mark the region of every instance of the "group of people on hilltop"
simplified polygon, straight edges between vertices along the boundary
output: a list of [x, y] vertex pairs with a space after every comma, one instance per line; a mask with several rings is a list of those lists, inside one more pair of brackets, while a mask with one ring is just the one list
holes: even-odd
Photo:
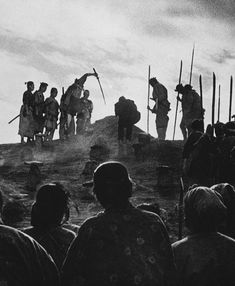
[[[24, 142], [24, 137], [28, 137], [28, 141], [32, 141], [35, 134], [42, 133], [44, 129], [45, 140], [52, 141], [55, 130], [59, 124], [59, 135], [60, 139], [66, 139], [72, 135], [85, 133], [90, 123], [91, 115], [93, 108], [93, 104], [89, 97], [89, 91], [83, 89], [88, 76], [99, 76], [95, 73], [86, 73], [80, 78], [75, 80], [73, 84], [63, 93], [59, 105], [56, 99], [58, 92], [57, 88], [52, 87], [50, 97], [45, 100], [44, 95], [47, 89], [48, 83], [41, 82], [39, 89], [33, 93], [34, 85], [32, 81], [27, 82], [27, 90], [23, 96], [23, 104], [21, 108], [20, 117], [19, 134], [21, 137], [21, 142]], [[200, 97], [196, 91], [188, 84], [184, 85], [178, 84], [175, 91], [183, 95], [176, 98], [182, 103], [182, 119], [180, 127], [185, 141], [191, 132], [191, 123], [196, 119], [203, 119], [204, 114], [204, 110], [202, 109]], [[170, 103], [168, 100], [168, 92], [165, 86], [159, 82], [156, 78], [152, 78], [148, 81], [153, 90], [151, 100], [155, 101], [153, 107], [147, 106], [147, 109], [156, 115], [156, 128], [159, 140], [165, 140], [169, 120], [168, 113], [170, 110]], [[140, 119], [140, 114], [133, 100], [121, 96], [115, 106], [115, 115], [119, 117], [118, 128], [118, 139], [120, 143], [125, 139], [131, 142], [133, 125], [137, 123]], [[58, 118], [60, 112], [60, 119], [58, 124]]]
[[[132, 194], [133, 183], [125, 166], [116, 160], [100, 164], [93, 173], [93, 192], [97, 199], [104, 209], [104, 211], [87, 220], [79, 227], [68, 224], [69, 214], [69, 194], [60, 183], [50, 183], [43, 186], [38, 190], [31, 212], [31, 226], [23, 230], [27, 235], [16, 229], [0, 225], [0, 280], [3, 285], [59, 285], [81, 285], [86, 286], [101, 285], [180, 286], [196, 286], [207, 285], [230, 286], [235, 285], [235, 217], [234, 213], [235, 205], [235, 190], [230, 184], [218, 184], [210, 188], [201, 186], [190, 188], [186, 194], [184, 200], [185, 224], [188, 229], [187, 236], [171, 245], [167, 229], [159, 215], [159, 208], [134, 206], [130, 201]], [[0, 195], [1, 208], [3, 203]]]
[[[183, 96], [177, 96], [177, 100], [182, 103], [182, 120], [180, 126], [183, 136], [184, 140], [186, 140], [191, 132], [192, 131], [191, 126], [192, 122], [197, 119], [203, 119], [204, 111], [201, 106], [201, 101], [200, 97], [197, 92], [193, 89], [191, 85], [187, 84], [184, 87], [181, 83], [175, 87], [177, 92]], [[171, 109], [170, 108], [170, 103], [168, 100], [168, 92], [165, 86], [159, 82], [156, 78], [150, 78], [149, 83], [153, 89], [151, 98], [154, 102], [154, 107], [147, 106], [147, 109], [156, 115], [156, 119], [155, 119], [157, 135], [159, 140], [165, 140], [169, 120], [168, 113]], [[118, 128], [118, 138], [119, 142], [122, 142], [124, 137], [124, 131], [126, 128], [126, 138], [127, 142], [131, 140], [132, 129], [134, 124], [140, 120], [140, 114], [137, 114], [137, 108], [133, 101], [122, 96], [119, 100], [115, 105], [115, 115], [119, 117]]]
[[[41, 83], [38, 90], [33, 93], [34, 89], [34, 83], [31, 81], [27, 82], [27, 89], [23, 95], [23, 104], [20, 111], [19, 134], [21, 137], [21, 142], [24, 143], [24, 137], [27, 137], [27, 142], [33, 141], [36, 134], [44, 134], [45, 141], [52, 141], [56, 128], [60, 125], [59, 129], [60, 139], [65, 139], [72, 135], [82, 133], [89, 127], [93, 106], [92, 101], [88, 99], [90, 94], [88, 90], [84, 90], [84, 84], [88, 76], [98, 76], [94, 73], [86, 73], [80, 78], [75, 80], [75, 81], [66, 91], [62, 96], [59, 104], [56, 98], [58, 94], [57, 88], [53, 87], [50, 92], [50, 97], [45, 99], [44, 93], [47, 91], [48, 84], [44, 82]], [[60, 114], [60, 122], [58, 123], [59, 112]], [[75, 126], [75, 122], [74, 118], [76, 115], [76, 129]]]

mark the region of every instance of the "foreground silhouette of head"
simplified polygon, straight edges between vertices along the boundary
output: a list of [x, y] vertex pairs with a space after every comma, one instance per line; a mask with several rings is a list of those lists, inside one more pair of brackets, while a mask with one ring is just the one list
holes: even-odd
[[117, 208], [121, 207], [127, 204], [132, 194], [132, 182], [130, 178], [127, 170], [125, 166], [119, 162], [115, 161], [109, 161], [111, 162], [106, 162], [97, 167], [97, 168], [94, 172], [93, 183], [94, 181], [94, 186], [93, 191], [97, 198], [104, 208], [112, 207]]

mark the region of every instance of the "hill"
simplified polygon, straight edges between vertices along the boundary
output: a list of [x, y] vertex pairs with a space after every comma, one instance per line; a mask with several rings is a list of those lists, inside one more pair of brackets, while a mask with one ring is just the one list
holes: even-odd
[[174, 241], [177, 231], [175, 207], [178, 198], [179, 182], [181, 163], [182, 141], [158, 141], [150, 136], [150, 143], [144, 145], [141, 149], [140, 156], [136, 156], [133, 145], [138, 144], [138, 138], [147, 137], [141, 129], [134, 127], [132, 144], [120, 146], [117, 141], [117, 119], [113, 116], [109, 116], [93, 123], [86, 134], [77, 136], [67, 141], [63, 141], [56, 140], [51, 143], [44, 143], [41, 148], [29, 145], [13, 144], [0, 145], [0, 174], [1, 180], [0, 187], [4, 194], [6, 201], [11, 200], [16, 200], [24, 205], [26, 209], [23, 222], [20, 222], [20, 226], [25, 226], [29, 224], [29, 216], [31, 204], [34, 198], [35, 192], [30, 192], [27, 185], [29, 180], [29, 166], [25, 165], [25, 161], [41, 161], [44, 165], [40, 167], [41, 175], [41, 184], [53, 181], [59, 181], [65, 185], [71, 194], [71, 222], [79, 224], [91, 215], [96, 213], [101, 209], [91, 194], [93, 191], [82, 185], [84, 181], [90, 178], [91, 174], [83, 171], [87, 162], [95, 159], [98, 163], [104, 160], [118, 160], [124, 163], [128, 168], [131, 176], [135, 184], [132, 201], [134, 205], [146, 202], [158, 202], [163, 209], [167, 210], [171, 237]]

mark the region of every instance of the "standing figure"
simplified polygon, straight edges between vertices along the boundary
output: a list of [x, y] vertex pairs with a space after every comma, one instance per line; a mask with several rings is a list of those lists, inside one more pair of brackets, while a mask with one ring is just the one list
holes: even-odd
[[199, 94], [194, 90], [193, 90], [191, 85], [187, 84], [184, 87], [182, 84], [178, 84], [175, 91], [179, 92], [182, 96], [181, 99], [178, 95], [177, 100], [179, 100], [182, 104], [182, 110], [183, 114], [181, 124], [180, 122], [180, 126], [183, 136], [184, 140], [186, 140], [192, 130], [191, 129], [191, 123], [196, 119], [203, 119], [203, 114], [201, 106], [201, 102]]
[[27, 85], [27, 90], [24, 92], [23, 97], [23, 105], [21, 106], [20, 115], [19, 129], [18, 133], [21, 137], [21, 143], [24, 143], [24, 137], [27, 137], [27, 142], [29, 142], [33, 140], [34, 134], [34, 129], [33, 110], [33, 96], [32, 92], [34, 89], [34, 84], [31, 80], [26, 83]]
[[85, 73], [81, 78], [77, 79], [75, 79], [75, 82], [70, 86], [68, 88], [65, 93], [65, 97], [64, 104], [66, 106], [67, 116], [67, 121], [68, 135], [75, 135], [75, 126], [74, 117], [80, 110], [80, 99], [84, 84], [87, 79], [88, 76], [94, 76], [98, 77], [96, 73]]
[[52, 88], [51, 91], [50, 97], [45, 100], [45, 129], [46, 127], [45, 136], [45, 140], [52, 141], [54, 134], [55, 130], [57, 127], [57, 123], [59, 111], [59, 105], [56, 99], [55, 100], [56, 95], [57, 97], [58, 91], [56, 88]]
[[[140, 119], [140, 113], [139, 113], [135, 104], [133, 100], [127, 99], [123, 96], [121, 97], [120, 97], [118, 102], [115, 105], [115, 115], [119, 117], [118, 126], [118, 139], [121, 144], [124, 140], [124, 136], [126, 140], [130, 142], [132, 138], [132, 133], [133, 125], [139, 121]], [[126, 128], [126, 132], [125, 134], [125, 130]]]
[[169, 120], [168, 113], [170, 110], [170, 104], [168, 100], [168, 95], [167, 90], [164, 85], [158, 82], [156, 78], [150, 78], [149, 83], [153, 88], [152, 98], [155, 102], [155, 106], [151, 109], [148, 105], [148, 108], [151, 112], [156, 114], [156, 128], [158, 136], [158, 139], [165, 140], [168, 123]]
[[77, 114], [77, 120], [76, 124], [77, 124], [76, 130], [76, 134], [84, 133], [90, 124], [91, 114], [93, 110], [93, 105], [92, 101], [88, 99], [90, 92], [89, 94], [89, 90], [85, 90], [83, 94], [83, 96], [80, 100], [80, 110]]
[[35, 131], [34, 129], [35, 134], [39, 133], [43, 133], [44, 123], [44, 92], [46, 92], [48, 84], [44, 82], [43, 81], [40, 85], [39, 90], [37, 90], [34, 94], [34, 113], [35, 127]]
[[65, 140], [67, 137], [67, 130], [68, 132], [67, 123], [67, 106], [65, 105], [65, 101], [66, 95], [63, 91], [63, 93], [60, 100], [60, 114], [59, 131], [59, 137], [61, 140]]

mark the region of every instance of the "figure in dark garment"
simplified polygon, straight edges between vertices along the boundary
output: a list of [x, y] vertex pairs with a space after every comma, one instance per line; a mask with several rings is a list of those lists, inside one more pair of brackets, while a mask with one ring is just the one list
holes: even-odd
[[188, 236], [181, 240], [174, 243], [173, 248], [177, 269], [177, 285], [182, 286], [223, 286], [230, 286], [235, 285], [235, 240], [229, 237], [217, 232], [218, 226], [223, 223], [226, 215], [226, 208], [218, 196], [213, 190], [205, 187], [198, 187], [190, 190], [186, 193], [184, 200], [185, 223], [190, 232]]
[[183, 136], [184, 140], [186, 140], [190, 134], [192, 130], [191, 127], [192, 122], [197, 119], [202, 120], [204, 111], [201, 107], [201, 102], [200, 97], [196, 91], [192, 89], [192, 86], [188, 84], [184, 86], [182, 84], [178, 84], [175, 90], [182, 95], [181, 99], [178, 95], [177, 100], [181, 102], [182, 106], [182, 120], [180, 124], [180, 126]]
[[215, 145], [210, 136], [211, 135], [203, 132], [203, 120], [194, 120], [191, 125], [192, 132], [191, 132], [184, 145], [183, 152], [183, 173], [188, 177], [189, 187], [195, 184], [205, 186], [211, 186], [213, 174], [212, 175], [213, 166], [213, 162], [211, 154], [216, 153]]
[[32, 227], [25, 229], [25, 233], [31, 236], [43, 246], [53, 258], [59, 270], [60, 269], [65, 258], [68, 249], [75, 236], [74, 232], [62, 227], [63, 221], [68, 213], [68, 195], [67, 193], [60, 184], [53, 183], [42, 186], [39, 190], [37, 194], [35, 203], [32, 207], [31, 216], [31, 223]]
[[[0, 224], [0, 285], [5, 286], [33, 286], [31, 285], [40, 286], [59, 286], [59, 273], [53, 261], [41, 245], [33, 239], [17, 229]], [[2, 194], [0, 191], [0, 213], [1, 213], [3, 201], [2, 198]]]
[[34, 133], [34, 127], [33, 108], [33, 102], [34, 98], [32, 93], [34, 89], [34, 84], [31, 80], [26, 83], [27, 85], [27, 90], [24, 92], [23, 97], [23, 104], [21, 107], [20, 114], [19, 129], [18, 133], [21, 137], [21, 143], [24, 143], [24, 137], [27, 137], [27, 142], [33, 141]]
[[135, 104], [133, 100], [127, 99], [123, 96], [121, 97], [120, 97], [118, 102], [115, 105], [115, 115], [118, 116], [118, 141], [121, 143], [130, 142], [132, 139], [132, 132], [134, 124], [138, 122], [140, 119], [140, 113], [139, 113]]
[[235, 239], [235, 190], [233, 186], [227, 183], [219, 183], [221, 184], [214, 185], [210, 188], [220, 194], [221, 197], [224, 204], [227, 208], [226, 220], [224, 224], [222, 224], [219, 228], [219, 232], [220, 232]]
[[147, 107], [151, 112], [156, 114], [156, 128], [158, 136], [158, 139], [163, 140], [165, 140], [168, 123], [169, 120], [168, 113], [170, 110], [170, 104], [168, 100], [168, 94], [167, 90], [164, 85], [163, 85], [159, 82], [158, 82], [156, 78], [152, 78], [148, 81], [153, 88], [152, 98], [150, 99], [154, 100], [155, 104], [152, 110], [149, 106]]
[[172, 252], [169, 242], [169, 238], [164, 225], [158, 215], [145, 211], [137, 209], [130, 204], [129, 199], [132, 194], [132, 182], [124, 165], [118, 162], [107, 162], [100, 165], [94, 172], [94, 192], [98, 200], [104, 208], [104, 212], [100, 213], [95, 217], [88, 219], [80, 228], [77, 237], [71, 245], [62, 270], [62, 285], [81, 285], [85, 286], [98, 285], [115, 285], [119, 286], [124, 285], [147, 285], [151, 286], [166, 285], [174, 285], [175, 269]]

